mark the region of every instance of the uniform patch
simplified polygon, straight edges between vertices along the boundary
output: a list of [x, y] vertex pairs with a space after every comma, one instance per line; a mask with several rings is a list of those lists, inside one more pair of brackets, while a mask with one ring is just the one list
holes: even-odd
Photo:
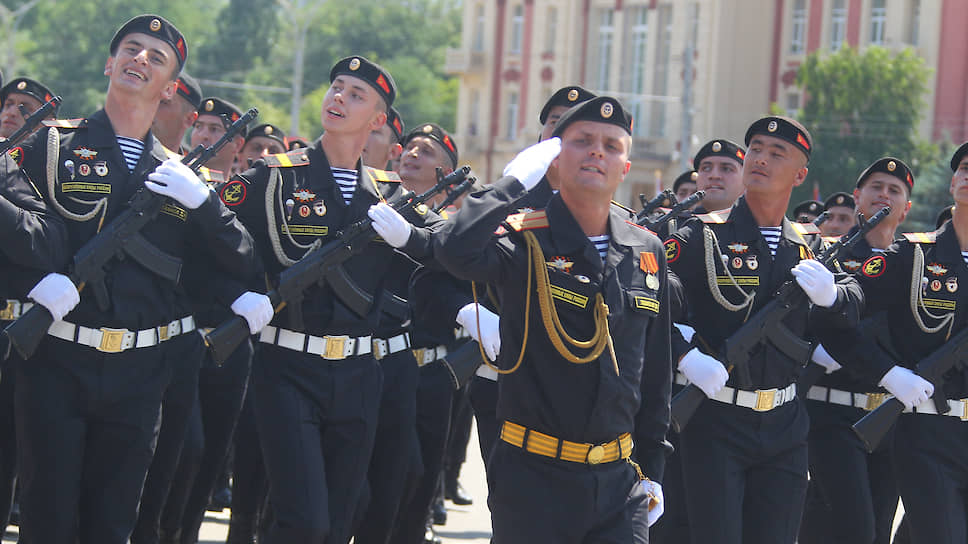
[[659, 301], [655, 299], [647, 297], [639, 296], [635, 296], [634, 299], [635, 308], [648, 310], [657, 313], [659, 310]]
[[174, 217], [182, 221], [187, 221], [187, 211], [179, 206], [174, 205], [170, 203], [165, 203], [161, 210], [161, 213]]
[[552, 298], [560, 300], [567, 303], [584, 309], [588, 303], [588, 297], [560, 287], [551, 284], [550, 289]]
[[219, 192], [219, 197], [226, 206], [236, 206], [244, 202], [247, 192], [245, 185], [242, 181], [234, 180], [224, 185]]
[[884, 256], [880, 255], [875, 255], [870, 258], [863, 264], [862, 271], [863, 274], [868, 277], [875, 278], [881, 276], [884, 272], [886, 268], [886, 260]]
[[400, 183], [401, 179], [397, 173], [392, 171], [388, 171], [367, 167], [367, 169], [371, 177], [375, 180], [381, 182]]
[[956, 301], [951, 300], [924, 298], [922, 300], [924, 308], [950, 311], [954, 311], [956, 308]]
[[310, 162], [304, 148], [288, 152], [266, 156], [264, 160], [268, 167], [289, 167], [306, 165]]
[[509, 215], [506, 219], [507, 224], [511, 226], [514, 231], [519, 231], [542, 228], [546, 228], [549, 226], [546, 214], [543, 210], [524, 214], [517, 214]]
[[739, 276], [733, 275], [732, 277], [724, 275], [720, 276], [717, 276], [717, 285], [725, 286], [726, 285], [733, 285], [735, 280], [735, 285], [746, 286], [759, 286], [759, 276]]
[[673, 239], [669, 239], [665, 242], [665, 246], [666, 258], [668, 263], [672, 263], [676, 261], [680, 256], [681, 252], [681, 246], [677, 240]]
[[842, 264], [845, 270], [849, 272], [855, 272], [860, 269], [862, 263], [854, 259], [850, 259], [843, 262]]
[[109, 194], [111, 193], [111, 184], [106, 184], [83, 182], [66, 182], [61, 184], [61, 191], [65, 193], [74, 192]]
[[280, 226], [280, 231], [284, 234], [311, 236], [324, 236], [328, 235], [328, 226], [306, 225], [284, 225], [286, 224]]
[[18, 166], [22, 166], [24, 155], [23, 148], [18, 146], [13, 148], [8, 151], [9, 156], [11, 157]]

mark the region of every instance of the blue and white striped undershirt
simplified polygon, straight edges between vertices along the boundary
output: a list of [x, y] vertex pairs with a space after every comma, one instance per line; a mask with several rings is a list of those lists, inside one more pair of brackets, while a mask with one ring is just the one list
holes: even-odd
[[340, 189], [344, 201], [347, 205], [351, 202], [356, 185], [356, 180], [358, 176], [357, 170], [353, 169], [347, 169], [331, 167], [332, 174]]
[[144, 143], [139, 140], [118, 135], [117, 134], [116, 139], [124, 157], [130, 173], [133, 172], [144, 150]]
[[610, 238], [610, 234], [603, 234], [605, 235], [593, 236], [589, 236], [588, 238], [595, 246], [599, 253], [599, 254], [603, 261], [603, 263], [607, 255]]
[[760, 231], [765, 240], [768, 244], [772, 256], [775, 257], [781, 233], [781, 227], [760, 227]]

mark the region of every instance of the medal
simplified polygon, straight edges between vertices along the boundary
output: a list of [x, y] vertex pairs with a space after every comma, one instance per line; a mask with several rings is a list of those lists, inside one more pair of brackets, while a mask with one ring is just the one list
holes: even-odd
[[655, 290], [659, 288], [659, 281], [656, 275], [652, 274], [648, 274], [646, 278], [646, 286], [651, 289]]
[[299, 215], [304, 218], [308, 217], [310, 215], [311, 211], [310, 212], [310, 207], [306, 205], [301, 205], [299, 208]]
[[95, 163], [94, 168], [95, 173], [100, 177], [104, 177], [108, 175], [109, 170], [106, 161], [99, 161]]
[[285, 203], [287, 216], [287, 220], [291, 222], [292, 216], [292, 215], [295, 203], [293, 199], [287, 199]]
[[758, 267], [758, 261], [756, 255], [748, 255], [746, 261], [747, 267], [751, 270], [756, 270]]
[[744, 262], [742, 258], [740, 257], [734, 257], [731, 264], [733, 268], [738, 269], [742, 267]]
[[327, 211], [324, 201], [318, 201], [313, 203], [313, 210], [316, 215], [321, 217], [325, 215]]
[[951, 277], [946, 280], [945, 285], [947, 291], [951, 293], [955, 293], [958, 289], [958, 283], [956, 277]]
[[91, 173], [91, 166], [85, 163], [83, 163], [79, 165], [78, 170], [79, 174], [83, 177], [88, 177]]
[[293, 192], [293, 196], [297, 201], [306, 203], [311, 202], [316, 198], [316, 194], [306, 188]]
[[930, 286], [931, 290], [936, 292], [940, 290], [942, 285], [940, 280], [935, 279], [931, 281]]

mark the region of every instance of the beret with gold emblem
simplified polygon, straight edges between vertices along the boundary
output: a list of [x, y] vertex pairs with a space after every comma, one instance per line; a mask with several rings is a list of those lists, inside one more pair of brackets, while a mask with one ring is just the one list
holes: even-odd
[[[54, 95], [51, 90], [36, 80], [20, 77], [10, 81], [8, 84], [0, 88], [0, 109], [7, 98], [11, 93], [24, 94], [44, 103], [52, 99]], [[57, 108], [55, 107], [55, 114]]]
[[451, 160], [454, 167], [456, 167], [458, 160], [458, 152], [456, 144], [451, 136], [441, 127], [434, 123], [425, 123], [411, 130], [403, 140], [402, 144], [405, 148], [407, 144], [413, 138], [421, 136], [429, 138], [439, 143], [444, 149]]
[[183, 67], [187, 57], [187, 45], [183, 36], [174, 25], [159, 15], [146, 14], [137, 16], [124, 23], [115, 34], [110, 45], [110, 50], [112, 57], [116, 54], [118, 46], [123, 38], [129, 34], [140, 33], [158, 38], [167, 43], [174, 49], [180, 71]]
[[[232, 103], [217, 97], [209, 97], [203, 99], [199, 110], [199, 116], [206, 115], [211, 115], [220, 117], [226, 129], [233, 123], [243, 116], [242, 112], [239, 107]], [[241, 134], [244, 138], [247, 134], [247, 129], [243, 127]]]
[[953, 206], [945, 206], [939, 213], [936, 219], [936, 229], [939, 229], [944, 223], [952, 218]]
[[598, 96], [574, 106], [564, 113], [558, 121], [551, 136], [561, 136], [568, 126], [577, 121], [591, 121], [615, 125], [621, 127], [627, 134], [632, 135], [633, 120], [631, 115], [616, 98], [605, 96]]
[[693, 162], [694, 168], [698, 168], [704, 158], [711, 156], [720, 156], [730, 158], [737, 161], [742, 166], [745, 156], [745, 150], [737, 144], [731, 141], [724, 139], [716, 139], [708, 142], [700, 148], [694, 157]]
[[288, 149], [284, 132], [277, 126], [270, 124], [261, 124], [249, 130], [245, 139], [246, 143], [256, 137], [264, 137], [274, 140], [280, 144], [284, 149]]
[[404, 124], [402, 118], [396, 108], [390, 107], [387, 113], [387, 119], [386, 124], [390, 127], [396, 138], [397, 142], [401, 142], [404, 135]]
[[815, 217], [820, 215], [824, 210], [824, 205], [822, 202], [815, 200], [808, 200], [798, 204], [793, 210], [793, 218], [798, 221], [800, 216], [806, 214], [812, 215]]
[[851, 194], [844, 192], [835, 192], [827, 197], [824, 201], [824, 210], [828, 210], [834, 207], [846, 207], [852, 210], [855, 208], [855, 202]]
[[693, 170], [689, 170], [684, 172], [677, 177], [673, 184], [673, 192], [677, 192], [682, 184], [687, 183], [696, 183], [698, 176], [697, 172]]
[[376, 90], [389, 106], [394, 102], [396, 92], [395, 84], [390, 73], [381, 66], [368, 60], [361, 56], [353, 56], [342, 59], [333, 66], [330, 73], [330, 80], [331, 84], [338, 75], [348, 75], [362, 79]]
[[176, 81], [176, 93], [193, 106], [196, 110], [200, 107], [203, 95], [201, 87], [197, 80], [186, 73], [182, 73]]
[[596, 95], [580, 86], [577, 85], [564, 87], [555, 92], [548, 100], [543, 107], [540, 113], [539, 118], [540, 124], [545, 124], [552, 108], [559, 106], [570, 108], [579, 103], [596, 97]]
[[968, 142], [964, 142], [954, 153], [950, 162], [950, 166], [953, 172], [957, 171], [958, 167], [960, 163], [968, 152]]
[[812, 138], [808, 130], [800, 123], [794, 119], [784, 116], [768, 116], [760, 119], [751, 124], [746, 133], [744, 142], [748, 148], [753, 135], [766, 135], [782, 139], [792, 144], [802, 151], [809, 161], [813, 146]]
[[914, 180], [913, 175], [909, 167], [902, 160], [892, 157], [884, 157], [874, 162], [863, 171], [858, 178], [856, 183], [856, 187], [861, 187], [864, 181], [872, 174], [878, 172], [882, 172], [895, 177], [904, 183], [908, 187], [909, 192], [913, 190]]
[[287, 138], [287, 149], [290, 151], [303, 148], [309, 148], [309, 142], [304, 138], [296, 136], [292, 136]]

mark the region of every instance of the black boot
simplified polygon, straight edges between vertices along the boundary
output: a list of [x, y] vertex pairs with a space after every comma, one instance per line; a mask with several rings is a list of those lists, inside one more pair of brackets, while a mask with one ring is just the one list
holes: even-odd
[[447, 474], [445, 477], [445, 498], [452, 501], [456, 505], [460, 505], [464, 506], [473, 504], [473, 499], [464, 489], [460, 483], [456, 474]]

